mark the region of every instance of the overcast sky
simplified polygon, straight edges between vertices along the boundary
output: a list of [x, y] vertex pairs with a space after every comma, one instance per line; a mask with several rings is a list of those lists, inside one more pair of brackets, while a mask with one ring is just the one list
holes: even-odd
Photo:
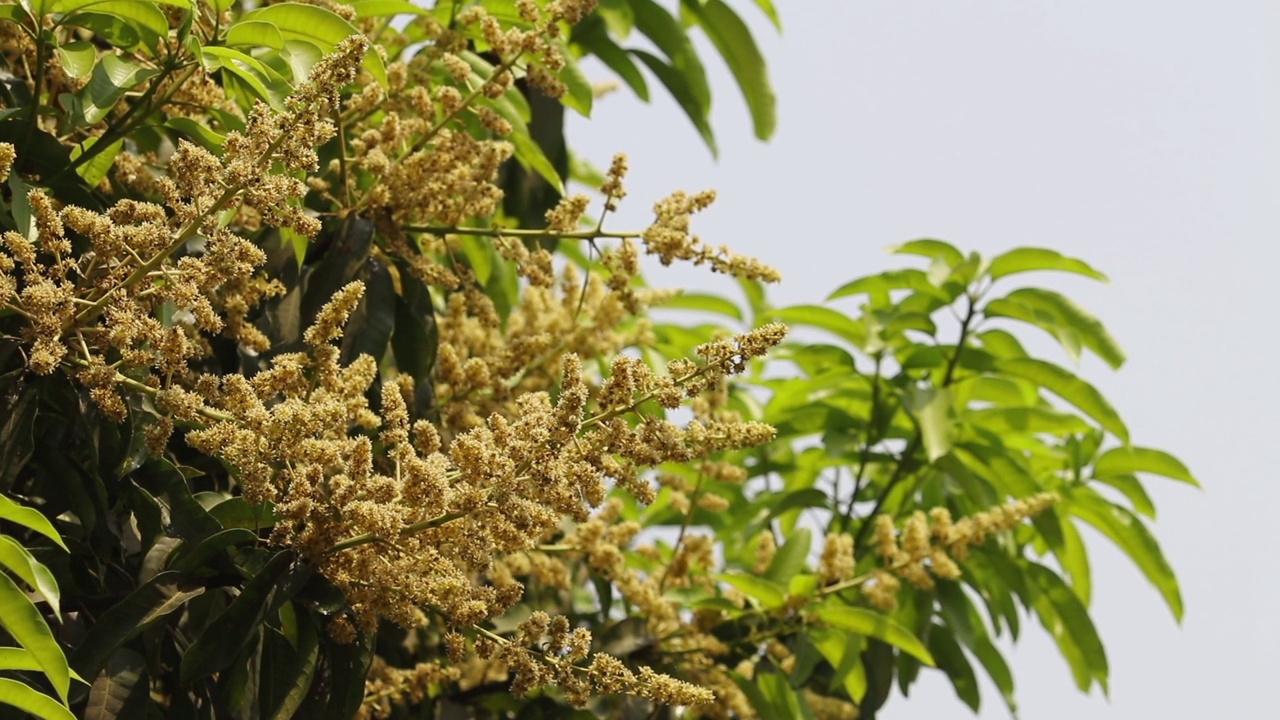
[[[1081, 279], [1054, 283], [1103, 318], [1130, 357], [1118, 374], [1087, 362], [1083, 369], [1123, 413], [1136, 443], [1172, 450], [1200, 477], [1204, 492], [1154, 478], [1148, 483], [1160, 511], [1156, 531], [1183, 584], [1186, 613], [1181, 629], [1129, 561], [1093, 537], [1095, 596], [1092, 610], [1111, 660], [1111, 698], [1079, 695], [1051, 640], [1031, 621], [1013, 660], [1023, 719], [1258, 717], [1273, 714], [1280, 663], [1280, 564], [1275, 555], [1280, 493], [1275, 460], [1279, 376], [1274, 279], [1280, 264], [1280, 3], [1109, 0], [931, 0], [776, 0], [785, 27], [779, 37], [748, 0], [732, 0], [753, 26], [769, 60], [780, 104], [779, 130], [770, 144], [756, 143], [733, 81], [708, 49], [722, 159], [713, 161], [679, 111], [654, 84], [655, 103], [645, 107], [621, 91], [599, 102], [593, 120], [573, 122], [569, 133], [579, 151], [603, 167], [616, 149], [631, 153], [630, 195], [617, 226], [640, 226], [653, 200], [673, 189], [715, 187], [721, 197], [696, 223], [705, 240], [759, 256], [780, 267], [786, 279], [772, 294], [776, 303], [816, 302], [847, 279], [910, 262], [884, 254], [885, 246], [919, 237], [937, 237], [988, 254], [1019, 245], [1048, 246], [1088, 260], [1112, 277], [1108, 286]], [[917, 685], [910, 700], [891, 699], [886, 718], [968, 716], [944, 679], [935, 672]], [[696, 285], [728, 293], [733, 286], [705, 273], [649, 273], [653, 285]], [[996, 693], [985, 684], [982, 718], [1008, 717]]]

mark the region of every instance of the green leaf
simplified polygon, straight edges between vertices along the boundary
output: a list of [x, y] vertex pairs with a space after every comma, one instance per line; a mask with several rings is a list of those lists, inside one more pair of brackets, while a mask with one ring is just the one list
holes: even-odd
[[59, 698], [66, 703], [71, 673], [65, 656], [40, 612], [6, 573], [0, 572], [0, 625], [17, 643], [30, 652], [43, 673], [48, 678]]
[[8, 520], [40, 534], [51, 540], [65, 551], [67, 548], [60, 535], [46, 518], [39, 511], [18, 504], [5, 495], [0, 494], [0, 520]]
[[205, 592], [205, 587], [177, 572], [164, 572], [157, 575], [99, 616], [85, 637], [74, 650], [70, 663], [81, 676], [95, 678], [120, 646], [159, 619], [181, 608], [190, 600]]
[[595, 56], [621, 78], [638, 98], [645, 102], [649, 102], [649, 90], [643, 74], [627, 52], [614, 42], [607, 29], [605, 21], [597, 13], [585, 18], [573, 28], [572, 38], [574, 42]]
[[198, 543], [186, 543], [167, 557], [168, 569], [184, 573], [194, 573], [202, 569], [217, 566], [213, 563], [220, 557], [226, 558], [228, 549], [241, 545], [252, 545], [258, 542], [258, 535], [249, 529], [235, 527], [216, 532]]
[[1003, 297], [991, 301], [984, 306], [983, 313], [989, 317], [1002, 317], [1020, 320], [1034, 325], [1057, 337], [1074, 357], [1078, 356], [1078, 347], [1081, 343], [1114, 368], [1119, 368], [1126, 359], [1118, 344], [1097, 318], [1061, 294], [1041, 288], [1020, 288]]
[[19, 647], [0, 647], [0, 670], [15, 670], [40, 671], [40, 665], [30, 651]]
[[148, 689], [146, 663], [142, 656], [130, 649], [121, 649], [112, 656], [107, 666], [93, 683], [85, 710], [85, 720], [117, 720], [136, 716], [127, 713], [138, 713], [141, 709], [137, 705]]
[[287, 720], [293, 717], [298, 708], [306, 698], [314, 679], [318, 658], [319, 640], [313, 621], [309, 616], [300, 617], [297, 626], [296, 651], [293, 662], [285, 669], [280, 679], [287, 691], [279, 704], [270, 716], [274, 720]]
[[794, 325], [818, 328], [831, 333], [857, 347], [863, 346], [866, 341], [866, 330], [862, 325], [837, 310], [817, 305], [794, 305], [788, 307], [770, 311], [771, 319]]
[[770, 139], [776, 127], [776, 99], [768, 75], [766, 64], [748, 27], [730, 7], [720, 0], [700, 0], [696, 2], [686, 2], [681, 6], [690, 10], [728, 65], [750, 110], [756, 137], [761, 140]]
[[786, 599], [786, 588], [770, 579], [741, 573], [723, 573], [718, 576], [719, 580], [739, 590], [749, 597], [758, 600], [765, 609], [780, 607]]
[[[124, 140], [120, 139], [108, 146], [106, 150], [99, 152], [92, 159], [76, 168], [76, 172], [82, 177], [87, 185], [96, 186], [104, 179], [114, 163], [116, 157], [123, 146]], [[85, 140], [83, 144], [72, 148], [71, 157], [74, 160], [95, 145], [99, 138], [93, 137]]]
[[906, 393], [905, 404], [917, 423], [929, 462], [934, 462], [948, 453], [953, 445], [954, 427], [951, 415], [952, 393], [949, 388], [938, 388], [934, 387], [918, 388], [913, 387]]
[[711, 96], [704, 69], [688, 34], [677, 18], [653, 0], [628, 0], [634, 15], [635, 27], [658, 47], [670, 61], [673, 72], [682, 78], [691, 98], [704, 112], [709, 109]]
[[974, 410], [965, 410], [963, 416], [965, 422], [1001, 434], [1040, 434], [1065, 435], [1087, 432], [1092, 426], [1075, 414], [1062, 412], [1050, 408], [1021, 406], [1009, 407], [996, 406]]
[[60, 64], [69, 75], [78, 79], [83, 79], [91, 73], [98, 60], [97, 51], [93, 44], [85, 39], [60, 45], [56, 48]]
[[61, 621], [59, 588], [54, 577], [47, 567], [41, 563], [24, 547], [13, 538], [7, 535], [0, 535], [0, 564], [7, 568], [26, 583], [30, 587], [38, 591], [49, 604], [56, 617]]
[[559, 71], [558, 76], [565, 85], [567, 92], [560, 98], [560, 102], [579, 113], [582, 117], [590, 117], [594, 99], [594, 91], [590, 80], [583, 71], [571, 52], [561, 44], [561, 52], [564, 62], [564, 67]]
[[785, 718], [800, 720], [812, 720], [813, 714], [804, 699], [796, 693], [787, 680], [786, 676], [777, 672], [757, 671], [752, 681], [758, 689], [766, 704], [764, 708], [759, 708], [762, 717]]
[[738, 320], [744, 319], [741, 309], [734, 303], [720, 296], [708, 293], [682, 291], [675, 295], [661, 301], [659, 307], [699, 311], [718, 314]]
[[867, 679], [860, 655], [866, 640], [859, 634], [831, 627], [814, 626], [808, 629], [810, 638], [833, 669], [833, 682], [840, 684], [854, 702], [861, 702], [867, 691]]
[[777, 550], [764, 573], [764, 578], [782, 586], [789, 582], [794, 576], [805, 568], [805, 563], [812, 546], [812, 532], [807, 528], [797, 528]]
[[955, 583], [943, 582], [938, 585], [939, 612], [946, 627], [963, 646], [978, 660], [1001, 694], [1011, 714], [1016, 718], [1016, 704], [1014, 696], [1014, 682], [1011, 670], [1000, 652], [991, 641], [983, 621], [973, 603], [961, 586]]
[[839, 598], [831, 597], [820, 605], [817, 610], [818, 617], [829, 626], [853, 632], [863, 636], [875, 638], [900, 649], [929, 666], [934, 666], [935, 662], [931, 654], [921, 641], [909, 630], [888, 616], [868, 609], [849, 606]]
[[1116, 411], [1105, 397], [1091, 385], [1067, 370], [1048, 362], [1029, 358], [1000, 359], [996, 366], [998, 372], [1027, 380], [1057, 395], [1082, 411], [1123, 442], [1128, 442], [1128, 430]]
[[709, 106], [700, 103], [688, 79], [676, 69], [659, 58], [645, 51], [633, 49], [630, 53], [641, 60], [660, 80], [680, 106], [695, 127], [714, 156], [718, 154], [717, 144], [709, 120]]
[[284, 48], [284, 37], [279, 28], [271, 22], [249, 20], [232, 24], [228, 29], [225, 38], [225, 44], [229, 47], [267, 47], [279, 50]]
[[223, 528], [244, 528], [255, 531], [273, 526], [278, 519], [269, 503], [255, 506], [251, 505], [242, 497], [232, 497], [212, 507], [208, 512]]
[[[144, 30], [158, 38], [167, 36], [169, 28], [167, 19], [163, 12], [156, 6], [160, 4], [177, 5], [181, 7], [190, 7], [189, 3], [180, 3], [156, 1], [128, 0], [59, 0], [49, 4], [50, 12], [61, 13], [71, 15], [77, 11], [87, 9], [92, 12], [118, 18], [128, 22], [137, 28]], [[66, 22], [75, 23], [74, 19], [67, 19]]]
[[349, 3], [356, 12], [356, 18], [395, 16], [393, 15], [412, 14], [419, 15], [428, 13], [423, 8], [403, 0], [355, 0]]
[[929, 647], [937, 661], [939, 668], [945, 672], [950, 680], [957, 695], [975, 714], [980, 708], [980, 694], [975, 673], [971, 664], [949, 628], [944, 625], [934, 624], [929, 631]]
[[1096, 680], [1106, 693], [1108, 676], [1108, 664], [1105, 651], [1086, 608], [1079, 598], [1056, 573], [1043, 566], [1026, 562], [1025, 571], [1038, 590], [1034, 595], [1033, 606], [1046, 630], [1053, 636], [1064, 656], [1072, 666], [1080, 691], [1088, 691], [1092, 681]]
[[[286, 40], [292, 39], [306, 41], [328, 52], [344, 39], [361, 33], [351, 23], [329, 10], [313, 5], [291, 2], [283, 2], [246, 12], [232, 27], [243, 22], [260, 21], [274, 24]], [[365, 55], [363, 65], [381, 85], [386, 86], [387, 82], [385, 66], [380, 56], [371, 48]]]
[[164, 125], [179, 132], [211, 152], [220, 155], [222, 151], [222, 147], [225, 140], [225, 135], [210, 129], [203, 123], [187, 117], [174, 117], [166, 120]]
[[964, 262], [964, 255], [958, 249], [946, 242], [934, 239], [919, 239], [890, 247], [889, 252], [896, 254], [905, 254], [919, 256], [941, 261], [950, 267], [955, 267]]
[[224, 669], [234, 661], [241, 648], [251, 639], [257, 635], [256, 631], [266, 615], [277, 583], [293, 563], [294, 554], [288, 550], [276, 553], [263, 569], [248, 582], [223, 613], [213, 620], [200, 636], [196, 638], [182, 658], [180, 675], [183, 682], [188, 682]]
[[1068, 576], [1072, 589], [1086, 607], [1090, 604], [1092, 589], [1090, 564], [1087, 549], [1074, 523], [1064, 516], [1056, 519], [1060, 526], [1062, 541], [1061, 548], [1055, 548], [1054, 552], [1063, 571]]
[[277, 110], [283, 109], [285, 98], [291, 89], [288, 82], [277, 72], [264, 63], [240, 51], [228, 47], [212, 46], [201, 47], [202, 61], [207, 71], [222, 69], [232, 74], [250, 88], [256, 97]]
[[1190, 484], [1198, 488], [1199, 484], [1186, 466], [1174, 456], [1160, 450], [1135, 446], [1112, 448], [1105, 452], [1095, 460], [1093, 468], [1093, 477], [1102, 478], [1141, 472], [1154, 474]]
[[516, 159], [528, 170], [535, 172], [549, 183], [560, 193], [564, 194], [564, 184], [553, 164], [546, 156], [542, 149], [527, 133], [514, 132], [505, 139], [512, 143]]
[[6, 704], [15, 707], [43, 720], [77, 720], [67, 707], [50, 697], [41, 693], [18, 681], [7, 678], [0, 678], [0, 704]]
[[1180, 622], [1183, 612], [1181, 594], [1174, 571], [1167, 561], [1158, 543], [1141, 519], [1125, 508], [1109, 503], [1090, 488], [1081, 486], [1071, 486], [1066, 495], [1063, 509], [1095, 527], [1130, 557], [1148, 580], [1159, 591], [1176, 620]]
[[992, 259], [987, 271], [992, 280], [1016, 273], [1047, 270], [1079, 274], [1106, 282], [1107, 277], [1081, 260], [1065, 256], [1053, 250], [1041, 248], [1023, 247], [1008, 251]]
[[92, 125], [104, 119], [117, 102], [130, 90], [153, 77], [159, 75], [159, 70], [145, 67], [116, 54], [107, 54], [102, 57], [94, 69], [88, 85], [76, 95], [81, 101], [84, 125]]

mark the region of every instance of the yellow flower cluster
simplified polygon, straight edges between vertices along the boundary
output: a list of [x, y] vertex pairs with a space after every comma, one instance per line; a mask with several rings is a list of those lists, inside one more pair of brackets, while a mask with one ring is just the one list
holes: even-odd
[[1052, 492], [1042, 492], [1027, 498], [1011, 500], [1003, 504], [954, 521], [948, 509], [940, 506], [931, 508], [927, 513], [918, 509], [906, 519], [900, 532], [896, 531], [893, 517], [882, 514], [875, 517], [874, 524], [875, 551], [884, 565], [875, 570], [863, 587], [869, 602], [876, 607], [888, 610], [896, 607], [901, 577], [923, 591], [934, 588], [934, 577], [952, 580], [961, 577], [961, 570], [955, 560], [965, 560], [971, 547], [978, 545], [997, 533], [1013, 529], [1025, 520], [1039, 514], [1059, 500], [1059, 496]]

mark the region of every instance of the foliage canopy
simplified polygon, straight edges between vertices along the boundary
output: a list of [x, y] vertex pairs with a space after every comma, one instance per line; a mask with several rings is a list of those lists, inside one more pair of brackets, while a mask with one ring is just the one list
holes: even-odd
[[[1099, 320], [1064, 295], [1020, 282], [1029, 271], [1055, 271], [1105, 279], [1087, 263], [1044, 248], [1017, 248], [987, 259], [926, 238], [894, 248], [914, 265], [852, 280], [816, 304], [773, 307], [764, 289], [778, 274], [764, 262], [701, 243], [689, 225], [715, 193], [676, 193], [655, 203], [653, 224], [632, 232], [604, 228], [624, 193], [625, 157], [601, 173], [566, 147], [562, 112], [589, 114], [597, 93], [578, 65], [590, 53], [643, 99], [654, 79], [673, 95], [711, 150], [710, 89], [690, 32], [703, 32], [731, 71], [762, 140], [774, 131], [774, 101], [763, 59], [737, 11], [721, 0], [682, 0], [676, 13], [650, 0], [535, 0], [411, 4], [394, 0], [239, 3], [232, 0], [25, 0], [0, 6], [0, 226], [0, 705], [40, 717], [874, 717], [897, 683], [904, 693], [926, 667], [945, 672], [966, 704], [979, 708], [976, 663], [1014, 710], [1014, 676], [995, 640], [1034, 617], [1055, 640], [1080, 690], [1108, 686], [1107, 656], [1088, 612], [1092, 583], [1081, 527], [1090, 526], [1126, 553], [1180, 619], [1179, 585], [1148, 526], [1155, 513], [1143, 477], [1196, 481], [1173, 455], [1133, 443], [1118, 410], [1077, 372], [1026, 350], [1024, 329], [1046, 332], [1074, 361], [1088, 351], [1115, 368], [1125, 357]], [[652, 289], [638, 271], [642, 253], [735, 276], [743, 299]], [[599, 188], [601, 199], [566, 194], [573, 182]], [[777, 25], [772, 2], [753, 3]]]

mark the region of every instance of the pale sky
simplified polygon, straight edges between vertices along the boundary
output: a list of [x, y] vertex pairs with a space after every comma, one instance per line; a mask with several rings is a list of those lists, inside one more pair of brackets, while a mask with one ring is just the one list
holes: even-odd
[[[593, 120], [571, 122], [570, 137], [577, 150], [603, 167], [616, 149], [631, 153], [630, 194], [615, 228], [643, 226], [653, 201], [673, 189], [717, 188], [720, 200], [695, 223], [705, 240], [759, 256], [783, 269], [785, 281], [771, 293], [776, 304], [816, 302], [846, 280], [911, 262], [885, 254], [885, 246], [920, 237], [937, 237], [988, 254], [1019, 245], [1047, 246], [1085, 259], [1112, 277], [1109, 286], [1073, 278], [1053, 283], [1103, 318], [1130, 358], [1118, 374], [1088, 361], [1082, 370], [1121, 410], [1136, 443], [1171, 450], [1199, 476], [1205, 491], [1153, 477], [1147, 483], [1160, 512], [1154, 529], [1182, 582], [1186, 613], [1179, 629], [1156, 593], [1126, 558], [1092, 535], [1095, 587], [1092, 611], [1111, 660], [1111, 698], [1079, 695], [1052, 642], [1033, 619], [1011, 658], [1023, 719], [1267, 717], [1275, 713], [1274, 690], [1280, 670], [1280, 574], [1275, 549], [1280, 480], [1268, 461], [1280, 392], [1274, 297], [1265, 292], [1280, 265], [1280, 3], [1256, 1], [1018, 0], [975, 2], [956, 0], [776, 0], [784, 31], [778, 36], [750, 1], [732, 0], [754, 28], [771, 67], [779, 102], [779, 131], [768, 145], [754, 141], [738, 90], [709, 47], [703, 46], [712, 81], [721, 160], [713, 161], [690, 126], [653, 80], [654, 104], [640, 105], [624, 90], [598, 102]], [[893, 697], [883, 718], [969, 717], [941, 674], [926, 672], [909, 699]], [[730, 284], [705, 272], [649, 272], [652, 284], [734, 291]], [[986, 683], [981, 718], [1008, 718], [997, 693]], [[608, 71], [593, 65], [593, 79], [606, 79]]]

